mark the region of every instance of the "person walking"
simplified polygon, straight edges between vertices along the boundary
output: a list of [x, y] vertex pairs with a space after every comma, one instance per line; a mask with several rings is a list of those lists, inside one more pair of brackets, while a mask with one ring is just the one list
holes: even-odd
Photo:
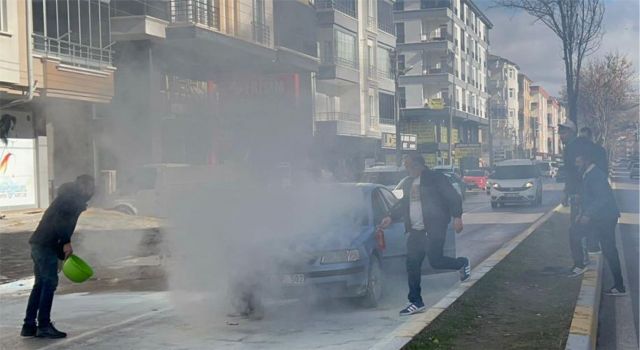
[[[580, 211], [580, 199], [581, 183], [582, 179], [579, 170], [576, 166], [576, 159], [578, 155], [590, 152], [593, 150], [592, 142], [584, 138], [577, 137], [577, 126], [569, 119], [558, 125], [558, 133], [564, 145], [563, 154], [563, 159], [566, 176], [564, 190], [564, 197], [562, 203], [565, 206], [570, 206], [570, 247], [571, 251], [578, 249], [584, 249], [583, 255], [585, 259], [581, 264], [575, 264], [571, 269], [570, 276], [578, 276], [585, 272], [588, 261], [587, 251], [585, 242], [587, 234], [579, 231], [583, 229], [580, 225], [576, 225], [575, 221]], [[580, 240], [571, 239], [571, 237], [581, 237]]]
[[33, 336], [47, 338], [64, 338], [67, 334], [56, 329], [51, 321], [50, 316], [54, 295], [58, 282], [58, 260], [64, 260], [73, 254], [73, 249], [70, 241], [80, 215], [87, 208], [87, 204], [95, 192], [95, 182], [93, 177], [89, 175], [81, 175], [73, 182], [62, 184], [58, 191], [58, 195], [45, 212], [39, 224], [29, 240], [31, 247], [31, 255], [34, 265], [35, 282], [30, 295], [22, 328], [21, 335], [25, 337]]
[[[603, 254], [613, 275], [614, 285], [610, 288], [604, 291], [605, 294], [617, 296], [626, 294], [626, 289], [624, 285], [616, 242], [615, 230], [620, 214], [612, 189], [609, 184], [607, 174], [596, 166], [594, 153], [579, 154], [576, 160], [576, 165], [582, 174], [582, 209], [576, 221], [580, 226], [593, 230], [601, 245]], [[574, 252], [574, 262], [579, 263], [582, 259], [582, 250], [577, 248]]]
[[405, 229], [408, 232], [406, 266], [409, 290], [407, 306], [400, 311], [401, 316], [410, 315], [424, 311], [425, 307], [421, 294], [421, 267], [426, 255], [433, 269], [445, 269], [460, 270], [462, 281], [470, 277], [470, 263], [468, 258], [464, 257], [455, 258], [444, 256], [443, 251], [447, 229], [452, 217], [454, 230], [458, 233], [463, 230], [462, 211], [462, 199], [444, 175], [427, 168], [423, 157], [415, 152], [405, 159], [404, 165], [411, 177], [410, 181], [404, 181], [403, 197], [381, 221], [379, 228], [384, 229], [395, 220], [404, 219]]

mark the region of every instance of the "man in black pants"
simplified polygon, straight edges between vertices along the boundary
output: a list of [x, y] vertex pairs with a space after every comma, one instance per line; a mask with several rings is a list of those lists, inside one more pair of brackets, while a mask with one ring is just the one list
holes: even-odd
[[51, 322], [50, 315], [54, 294], [58, 284], [58, 260], [66, 260], [73, 252], [70, 240], [80, 215], [87, 207], [87, 203], [94, 194], [95, 184], [93, 177], [86, 175], [81, 175], [73, 182], [64, 184], [59, 188], [57, 196], [45, 212], [38, 226], [29, 241], [31, 245], [31, 254], [34, 264], [35, 282], [29, 298], [21, 335], [26, 337], [33, 336], [48, 338], [66, 338], [66, 333], [57, 330]]
[[[576, 165], [582, 173], [582, 204], [581, 211], [576, 221], [584, 230], [592, 230], [599, 241], [604, 255], [611, 270], [614, 280], [614, 286], [603, 293], [610, 295], [622, 295], [627, 293], [623, 281], [615, 237], [615, 230], [620, 213], [612, 190], [609, 184], [607, 175], [594, 164], [595, 155], [590, 152], [577, 156]], [[572, 244], [572, 250], [574, 261], [578, 265], [584, 258], [582, 249], [578, 249], [578, 244]], [[579, 232], [571, 237], [572, 241], [581, 240]]]
[[432, 267], [436, 269], [451, 269], [460, 271], [462, 280], [468, 279], [470, 275], [470, 263], [466, 257], [455, 258], [443, 256], [443, 249], [448, 225], [453, 217], [453, 225], [456, 232], [461, 232], [463, 228], [462, 215], [462, 199], [444, 175], [430, 170], [426, 167], [424, 159], [421, 155], [416, 153], [411, 155], [406, 159], [404, 165], [412, 179], [404, 182], [403, 197], [380, 223], [380, 228], [384, 229], [390, 225], [393, 220], [403, 219], [405, 223], [405, 228], [408, 233], [406, 266], [408, 277], [409, 293], [408, 297], [409, 303], [400, 313], [401, 316], [409, 315], [424, 311], [425, 307], [421, 295], [421, 268], [426, 254]]

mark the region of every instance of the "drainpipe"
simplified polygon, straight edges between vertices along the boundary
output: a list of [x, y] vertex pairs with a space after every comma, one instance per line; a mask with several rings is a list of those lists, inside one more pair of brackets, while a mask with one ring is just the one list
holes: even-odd
[[31, 11], [32, 13], [31, 1], [25, 1], [26, 8], [25, 15], [27, 46], [27, 69], [28, 79], [27, 94], [25, 98], [20, 99], [12, 101], [0, 107], [1, 108], [7, 108], [26, 103], [32, 101], [34, 93], [35, 87], [35, 83], [33, 79], [33, 59], [32, 50], [33, 46], [32, 39], [31, 16], [32, 16]]

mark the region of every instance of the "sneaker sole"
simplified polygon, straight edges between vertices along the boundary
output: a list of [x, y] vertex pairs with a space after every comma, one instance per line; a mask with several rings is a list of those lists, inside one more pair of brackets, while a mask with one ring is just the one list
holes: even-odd
[[400, 316], [410, 316], [415, 314], [422, 313], [427, 309], [423, 307], [423, 308], [417, 310], [411, 313], [400, 313]]
[[623, 293], [610, 293], [604, 292], [605, 295], [610, 296], [617, 297], [621, 296], [625, 296], [629, 294], [627, 292]]

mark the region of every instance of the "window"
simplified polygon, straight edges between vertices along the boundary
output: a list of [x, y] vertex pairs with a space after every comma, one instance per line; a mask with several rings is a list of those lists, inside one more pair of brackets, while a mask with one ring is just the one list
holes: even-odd
[[514, 98], [515, 93], [514, 88], [509, 88], [509, 98]]
[[402, 108], [406, 108], [406, 88], [404, 87], [399, 87], [398, 89], [399, 107]]
[[9, 0], [0, 0], [0, 32], [7, 32], [8, 30], [8, 19], [7, 10], [8, 12], [7, 5], [7, 1]]
[[379, 112], [380, 122], [384, 124], [394, 124], [395, 107], [394, 102], [394, 96], [389, 94], [379, 93], [378, 97], [379, 99], [378, 108]]
[[342, 63], [354, 67], [356, 66], [356, 40], [354, 35], [348, 34], [344, 32], [337, 30], [335, 33], [335, 41], [336, 57], [337, 63]]
[[111, 53], [108, 48], [111, 44], [110, 27], [110, 2], [105, 0], [33, 0], [33, 12], [34, 49], [46, 55], [52, 55], [60, 58], [64, 62], [84, 66], [98, 66], [110, 64]]
[[405, 30], [404, 23], [396, 23], [396, 33], [397, 43], [404, 43], [405, 41]]
[[509, 71], [509, 78], [513, 78], [514, 76], [514, 70], [510, 68], [509, 67], [508, 73]]
[[377, 66], [379, 71], [381, 75], [387, 78], [392, 78], [391, 55], [391, 50], [383, 47], [378, 47], [377, 52]]
[[509, 117], [511, 118], [515, 118], [515, 111], [512, 109], [510, 109], [509, 112]]
[[404, 9], [404, 0], [398, 0], [394, 2], [393, 9], [396, 11], [403, 11]]
[[375, 75], [376, 71], [376, 59], [375, 54], [374, 43], [370, 40], [369, 39], [367, 43], [368, 61], [369, 75], [371, 76]]
[[405, 73], [406, 66], [405, 61], [405, 56], [403, 55], [398, 55], [397, 66], [397, 68], [399, 75], [404, 75]]

